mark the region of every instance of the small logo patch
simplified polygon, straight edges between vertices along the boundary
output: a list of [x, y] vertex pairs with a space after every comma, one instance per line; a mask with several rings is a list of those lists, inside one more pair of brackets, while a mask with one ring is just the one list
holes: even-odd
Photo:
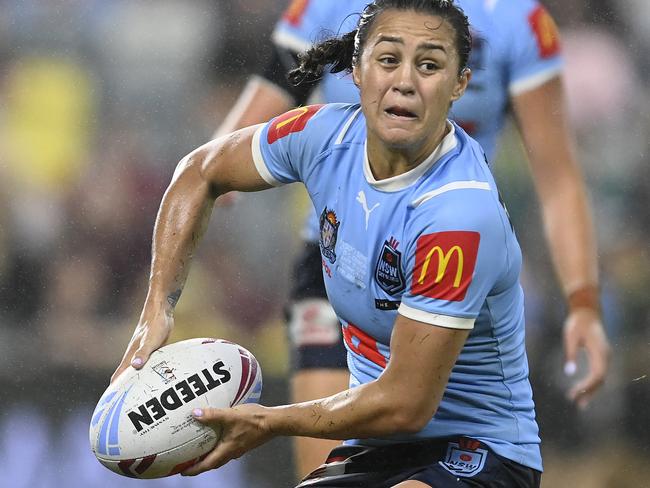
[[484, 468], [488, 453], [486, 449], [478, 449], [463, 448], [457, 443], [449, 442], [445, 460], [438, 463], [445, 469], [454, 475], [460, 477], [471, 477], [477, 474]]
[[151, 368], [162, 378], [164, 383], [166, 384], [170, 382], [175, 380], [176, 378], [173, 372], [173, 368], [169, 367], [166, 362], [167, 361], [162, 361]]
[[389, 241], [385, 241], [376, 266], [375, 277], [380, 287], [390, 295], [394, 295], [404, 290], [405, 286], [405, 282], [401, 266], [401, 252], [397, 251], [398, 243], [392, 236]]
[[369, 209], [365, 193], [361, 189], [358, 193], [356, 200], [360, 203], [365, 214], [365, 227], [367, 231], [370, 215], [376, 208], [380, 206], [380, 203], [376, 203]]
[[336, 213], [332, 210], [330, 210], [325, 207], [320, 217], [320, 245], [323, 255], [333, 264], [336, 260], [335, 248], [337, 240], [337, 236], [340, 223], [337, 219]]
[[399, 301], [379, 299], [375, 299], [375, 308], [384, 311], [397, 310], [402, 302]]
[[308, 5], [309, 0], [293, 0], [284, 13], [283, 18], [289, 23], [294, 26], [299, 26], [301, 22]]
[[558, 29], [553, 19], [543, 6], [540, 5], [531, 13], [528, 19], [537, 41], [540, 57], [544, 59], [557, 55], [560, 51], [560, 41]]
[[308, 122], [324, 105], [316, 105], [299, 107], [283, 114], [272, 121], [269, 127], [267, 135], [267, 140], [268, 144], [272, 144], [278, 140], [289, 135], [289, 134], [299, 132], [303, 130]]
[[480, 234], [476, 232], [466, 231], [447, 231], [423, 235], [417, 239], [415, 262], [411, 291], [415, 295], [421, 295], [436, 299], [441, 299], [451, 301], [462, 301], [471, 283], [479, 248]]

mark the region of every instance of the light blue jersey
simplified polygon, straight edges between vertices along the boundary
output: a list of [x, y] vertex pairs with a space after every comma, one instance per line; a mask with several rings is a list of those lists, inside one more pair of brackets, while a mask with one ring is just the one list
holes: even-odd
[[449, 133], [425, 162], [407, 173], [376, 182], [366, 159], [366, 121], [358, 105], [335, 104], [301, 107], [277, 118], [257, 130], [252, 147], [257, 171], [271, 185], [303, 181], [319, 216], [319, 233], [324, 279], [329, 299], [343, 326], [352, 387], [377, 379], [389, 360], [389, 341], [397, 314], [437, 326], [472, 330], [457, 361], [435, 417], [418, 435], [371, 440], [377, 443], [468, 435], [486, 443], [499, 455], [541, 471], [539, 440], [525, 354], [523, 296], [519, 282], [521, 252], [481, 147], [458, 126], [449, 122]]
[[[463, 97], [453, 104], [449, 116], [481, 144], [490, 162], [494, 157], [498, 137], [504, 125], [510, 97], [535, 88], [557, 75], [562, 67], [558, 34], [553, 20], [536, 0], [456, 0], [470, 21], [473, 38], [472, 54], [468, 63], [473, 73], [469, 86]], [[358, 16], [368, 2], [364, 0], [300, 0], [295, 2], [275, 28], [273, 38], [276, 45], [299, 52], [304, 51], [314, 43], [327, 37], [351, 31], [356, 27]], [[326, 73], [320, 85], [320, 99], [327, 103], [337, 102], [358, 103], [359, 94], [349, 75]], [[307, 240], [316, 241], [318, 237], [317, 218], [312, 214], [303, 233]]]

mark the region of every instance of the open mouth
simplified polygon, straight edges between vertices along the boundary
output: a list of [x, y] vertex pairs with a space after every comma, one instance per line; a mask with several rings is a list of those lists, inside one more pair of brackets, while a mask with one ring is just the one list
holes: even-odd
[[385, 113], [393, 118], [408, 119], [410, 120], [418, 118], [416, 114], [402, 107], [394, 106], [385, 109]]

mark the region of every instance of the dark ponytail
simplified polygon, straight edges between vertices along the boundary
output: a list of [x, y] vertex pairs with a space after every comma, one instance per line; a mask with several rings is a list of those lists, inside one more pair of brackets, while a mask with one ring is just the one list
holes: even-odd
[[472, 43], [468, 20], [461, 8], [457, 6], [453, 0], [375, 0], [364, 8], [358, 23], [357, 29], [338, 38], [328, 39], [305, 52], [299, 58], [300, 63], [298, 67], [290, 72], [288, 76], [291, 83], [295, 85], [317, 81], [321, 78], [326, 66], [330, 65], [330, 72], [352, 71], [352, 67], [356, 64], [364, 47], [372, 25], [379, 14], [388, 9], [407, 10], [412, 10], [438, 16], [448, 22], [455, 31], [455, 45], [459, 58], [459, 76], [467, 67]]
[[340, 37], [327, 39], [299, 55], [299, 66], [293, 70], [289, 72], [288, 77], [290, 82], [296, 85], [304, 83], [310, 83], [318, 81], [322, 76], [326, 66], [330, 66], [329, 72], [336, 73], [347, 70], [351, 70], [353, 59], [356, 29]]

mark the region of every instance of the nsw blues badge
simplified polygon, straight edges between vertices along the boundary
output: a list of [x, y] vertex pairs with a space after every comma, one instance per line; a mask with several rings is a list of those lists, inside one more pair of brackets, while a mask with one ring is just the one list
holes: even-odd
[[439, 464], [445, 469], [457, 477], [472, 477], [481, 471], [484, 467], [488, 454], [487, 450], [479, 448], [480, 444], [478, 441], [467, 438], [461, 438], [458, 443], [453, 442], [449, 442], [444, 462], [439, 460]]
[[392, 296], [404, 290], [405, 286], [405, 280], [402, 272], [401, 261], [401, 253], [397, 250], [399, 243], [392, 236], [389, 241], [385, 241], [379, 256], [375, 272], [375, 278], [382, 289]]
[[335, 246], [336, 246], [338, 230], [340, 225], [335, 212], [325, 207], [320, 217], [320, 246], [323, 255], [333, 264], [336, 260]]

